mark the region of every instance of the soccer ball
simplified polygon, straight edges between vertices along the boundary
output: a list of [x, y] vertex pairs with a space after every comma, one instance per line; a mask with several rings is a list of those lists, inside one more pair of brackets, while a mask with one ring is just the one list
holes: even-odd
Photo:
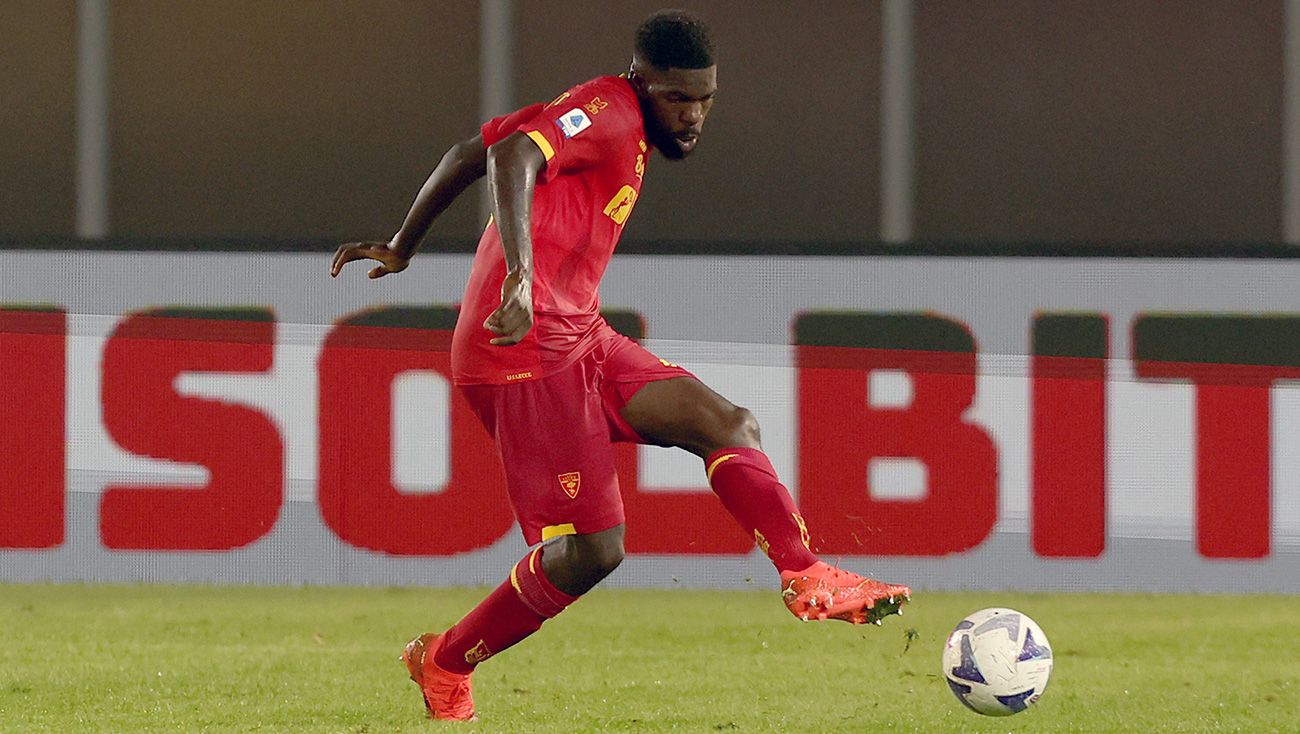
[[962, 620], [948, 637], [942, 656], [944, 676], [951, 690], [961, 703], [980, 714], [995, 716], [1006, 716], [1020, 712], [1038, 700], [1047, 684], [1053, 665], [1052, 652], [1045, 634], [1031, 618], [1017, 611], [1003, 608], [989, 608], [975, 612]]

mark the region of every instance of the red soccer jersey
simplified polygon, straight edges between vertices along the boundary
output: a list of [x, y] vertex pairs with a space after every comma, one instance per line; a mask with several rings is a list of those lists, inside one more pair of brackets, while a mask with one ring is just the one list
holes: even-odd
[[537, 104], [492, 120], [481, 126], [484, 145], [491, 145], [517, 131], [526, 134], [544, 153], [547, 165], [538, 176], [532, 208], [534, 324], [519, 345], [493, 346], [489, 342], [495, 335], [483, 327], [484, 320], [499, 306], [506, 268], [499, 232], [491, 221], [480, 239], [455, 329], [452, 348], [452, 376], [457, 384], [497, 384], [537, 378], [570, 364], [588, 351], [600, 324], [598, 286], [641, 189], [648, 150], [639, 100], [627, 79], [606, 75], [576, 86], [547, 105]]

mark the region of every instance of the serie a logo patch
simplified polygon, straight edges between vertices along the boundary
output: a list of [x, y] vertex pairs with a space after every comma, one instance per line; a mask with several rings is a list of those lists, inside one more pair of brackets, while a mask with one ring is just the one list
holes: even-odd
[[585, 112], [580, 108], [573, 108], [555, 121], [557, 126], [561, 129], [566, 138], [572, 138], [591, 126], [591, 120]]

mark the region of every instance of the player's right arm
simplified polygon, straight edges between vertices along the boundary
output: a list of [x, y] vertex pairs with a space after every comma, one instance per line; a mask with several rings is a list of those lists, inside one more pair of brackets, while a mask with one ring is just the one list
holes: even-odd
[[531, 212], [537, 177], [547, 164], [547, 158], [536, 142], [523, 132], [515, 132], [490, 146], [487, 152], [487, 175], [492, 194], [494, 216], [499, 234], [507, 270], [503, 283], [501, 305], [484, 321], [484, 327], [496, 335], [489, 343], [504, 346], [519, 343], [531, 328], [533, 321], [532, 285], [533, 281], [533, 255], [531, 225]]
[[380, 262], [369, 271], [369, 278], [376, 278], [405, 269], [435, 219], [470, 185], [485, 175], [487, 168], [487, 150], [481, 135], [453, 145], [444, 155], [419, 192], [398, 232], [388, 242], [360, 242], [344, 244], [336, 252], [331, 265], [331, 276], [337, 276], [346, 263], [358, 259], [368, 259]]
[[[533, 323], [533, 252], [531, 215], [534, 192], [539, 181], [545, 183], [563, 172], [575, 172], [600, 162], [618, 142], [641, 131], [642, 122], [639, 105], [627, 82], [604, 77], [571, 89], [547, 105], [537, 104], [485, 124], [482, 129], [488, 148], [487, 176], [492, 193], [494, 216], [508, 272], [503, 280], [501, 304], [484, 322], [484, 327], [495, 335], [489, 343], [499, 346], [517, 344], [525, 338]], [[582, 98], [591, 101], [575, 107]]]

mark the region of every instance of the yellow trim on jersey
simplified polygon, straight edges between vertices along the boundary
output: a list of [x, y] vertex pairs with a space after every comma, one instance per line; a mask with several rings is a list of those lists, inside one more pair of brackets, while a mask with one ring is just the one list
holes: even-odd
[[541, 540], [546, 541], [559, 536], [576, 534], [575, 526], [571, 523], [543, 527]]
[[555, 155], [555, 151], [550, 142], [544, 137], [540, 131], [527, 131], [526, 134], [538, 147], [544, 155], [546, 161], [550, 161]]
[[518, 582], [516, 573], [517, 569], [517, 565], [512, 567], [510, 574], [510, 581], [513, 587], [516, 592], [522, 595], [522, 591]]
[[711, 479], [714, 472], [719, 465], [726, 461], [737, 457], [739, 454], [726, 454], [713, 461], [706, 469], [706, 479], [711, 482]]

